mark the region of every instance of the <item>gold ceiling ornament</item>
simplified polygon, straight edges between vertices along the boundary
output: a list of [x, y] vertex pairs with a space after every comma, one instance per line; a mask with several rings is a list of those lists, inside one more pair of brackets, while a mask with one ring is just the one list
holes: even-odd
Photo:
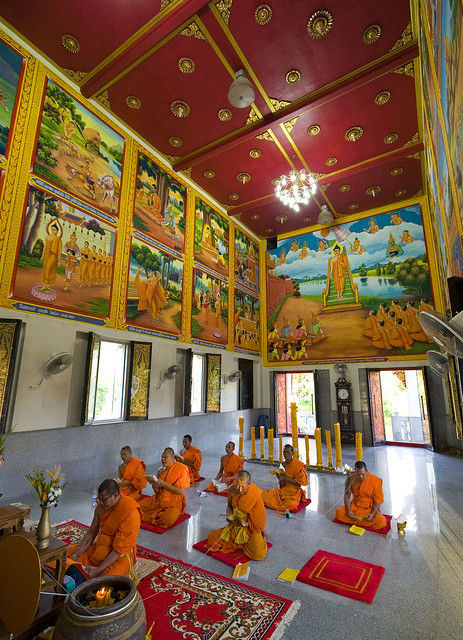
[[412, 139], [407, 142], [404, 146], [404, 147], [411, 146], [419, 142], [419, 134], [418, 132], [413, 135]]
[[376, 96], [374, 100], [375, 104], [379, 105], [383, 105], [387, 103], [391, 97], [391, 93], [389, 91], [385, 90], [380, 92], [376, 95]]
[[267, 4], [260, 4], [255, 11], [255, 20], [257, 24], [263, 26], [269, 23], [272, 18], [273, 12], [271, 6]]
[[196, 67], [195, 63], [191, 58], [185, 57], [181, 57], [178, 62], [178, 66], [181, 72], [187, 74], [191, 74], [195, 71], [195, 67]]
[[272, 228], [268, 228], [264, 231], [268, 234], [274, 233], [274, 229]]
[[87, 72], [72, 70], [73, 69], [62, 68], [62, 71], [70, 78], [76, 82], [79, 83], [86, 77], [87, 73]]
[[294, 84], [300, 81], [301, 77], [301, 74], [299, 70], [294, 69], [290, 71], [286, 74], [285, 79], [288, 84]]
[[126, 102], [127, 106], [131, 109], [137, 110], [141, 108], [141, 101], [138, 97], [131, 95], [126, 97]]
[[181, 35], [188, 37], [194, 37], [197, 39], [206, 40], [205, 36], [195, 22], [193, 22], [180, 32], [180, 36]]
[[233, 0], [220, 0], [216, 3], [216, 7], [220, 14], [225, 24], [228, 25], [230, 18], [230, 10], [233, 4]]
[[314, 172], [313, 174], [316, 179], [319, 180], [325, 177], [328, 174], [322, 173], [318, 173]]
[[246, 121], [246, 125], [248, 125], [258, 121], [262, 119], [254, 108], [255, 107], [251, 107]]
[[366, 44], [371, 44], [375, 42], [379, 39], [381, 32], [381, 26], [373, 24], [367, 27], [363, 33], [363, 42]]
[[260, 157], [261, 155], [261, 151], [258, 149], [252, 149], [251, 151], [250, 149], [249, 155], [250, 157], [255, 159]]
[[316, 124], [312, 125], [307, 129], [308, 136], [309, 135], [314, 136], [319, 134], [317, 133], [319, 133], [321, 129], [319, 125]]
[[97, 101], [103, 106], [108, 109], [112, 109], [111, 108], [109, 97], [109, 94], [107, 90], [104, 90], [102, 93], [97, 96], [96, 97]]
[[413, 62], [408, 62], [406, 64], [396, 68], [393, 71], [394, 73], [406, 75], [412, 77], [414, 77], [414, 66]]
[[300, 116], [295, 116], [295, 117], [283, 123], [283, 124], [285, 128], [288, 133], [292, 133], [291, 132], [299, 117]]
[[415, 152], [415, 153], [408, 155], [405, 157], [412, 159], [420, 160], [421, 156], [420, 157], [420, 152]]
[[190, 107], [185, 101], [181, 100], [175, 100], [171, 103], [170, 108], [171, 112], [178, 118], [187, 118], [190, 114]]
[[216, 174], [215, 173], [213, 170], [205, 170], [203, 175], [207, 178], [210, 179], [214, 178]]
[[358, 126], [355, 126], [350, 128], [346, 131], [345, 136], [344, 136], [346, 140], [351, 142], [355, 142], [362, 136], [364, 131], [362, 127]]
[[193, 167], [191, 167], [180, 170], [182, 171], [180, 172], [186, 176], [186, 177], [191, 178], [192, 168]]
[[169, 140], [170, 145], [176, 148], [178, 148], [182, 146], [183, 142], [179, 137], [173, 136], [174, 137], [170, 137]]
[[325, 10], [319, 10], [314, 13], [309, 19], [307, 25], [307, 30], [309, 34], [312, 38], [317, 39], [324, 37], [328, 33], [331, 28], [333, 24], [333, 18], [331, 13]]
[[304, 218], [303, 217], [303, 222], [307, 222], [306, 223], [310, 222], [310, 218], [306, 218], [308, 217]]
[[275, 186], [279, 180], [279, 178], [275, 177], [276, 178], [272, 178], [271, 181], [272, 185], [274, 185]]
[[282, 224], [287, 220], [287, 216], [285, 215], [278, 215], [277, 217], [276, 215], [276, 220]]
[[374, 197], [381, 191], [381, 187], [378, 185], [373, 185], [375, 186], [370, 186], [370, 187], [366, 189], [366, 193], [371, 196]]
[[75, 37], [70, 34], [64, 34], [61, 39], [63, 45], [66, 50], [72, 53], [78, 53], [80, 50], [80, 45], [79, 41]]
[[243, 184], [245, 184], [251, 180], [251, 177], [249, 173], [243, 172], [241, 172], [236, 175], [236, 179]]
[[398, 134], [396, 133], [390, 133], [384, 138], [384, 142], [387, 144], [393, 144], [398, 138]]
[[323, 192], [327, 192], [325, 191], [330, 187], [331, 183], [325, 183], [325, 184], [320, 186], [320, 190]]
[[161, 10], [169, 6], [174, 0], [161, 0]]
[[218, 117], [221, 121], [225, 122], [231, 120], [232, 116], [232, 112], [228, 109], [226, 108], [222, 108], [224, 109], [220, 109], [218, 113]]
[[[225, 210], [229, 211], [234, 208], [235, 205], [223, 204], [222, 202], [222, 206]], [[229, 214], [235, 216], [238, 218], [241, 216], [241, 212], [236, 214], [232, 212]]]
[[351, 210], [355, 210], [359, 208], [357, 207], [360, 206], [356, 203], [352, 203], [349, 205], [349, 209]]
[[413, 37], [412, 30], [411, 22], [410, 21], [400, 37], [390, 51], [393, 51], [398, 49], [404, 46], [410, 42], [411, 42]]
[[165, 157], [171, 164], [172, 165], [180, 159], [180, 156], [171, 155], [167, 154], [163, 154]]
[[400, 197], [406, 194], [407, 193], [407, 189], [400, 189], [396, 191], [395, 194], [396, 197]]
[[239, 199], [239, 194], [235, 193], [231, 193], [230, 195], [229, 193], [229, 199], [235, 201]]
[[397, 167], [393, 169], [392, 169], [390, 173], [391, 176], [395, 176], [399, 175], [403, 172], [403, 168], [401, 167]]
[[342, 192], [346, 192], [350, 190], [351, 186], [348, 184], [343, 184], [345, 185], [341, 185], [339, 189]]
[[255, 137], [258, 139], [273, 141], [273, 138], [270, 132], [268, 130], [260, 134], [259, 134]]
[[253, 214], [252, 216], [251, 214], [251, 220], [259, 220], [260, 218], [261, 217], [257, 214]]
[[327, 157], [325, 164], [328, 166], [334, 166], [337, 162], [338, 161], [336, 157], [329, 157], [328, 159]]
[[292, 103], [287, 101], [281, 100], [281, 101], [276, 99], [270, 98], [270, 101], [275, 110], [277, 111], [291, 104]]

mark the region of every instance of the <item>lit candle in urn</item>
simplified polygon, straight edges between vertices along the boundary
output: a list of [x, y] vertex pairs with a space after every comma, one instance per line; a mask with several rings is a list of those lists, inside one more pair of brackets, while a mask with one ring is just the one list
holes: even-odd
[[106, 606], [107, 600], [107, 598], [109, 594], [109, 590], [107, 590], [103, 587], [97, 591], [96, 594], [96, 607], [99, 608]]

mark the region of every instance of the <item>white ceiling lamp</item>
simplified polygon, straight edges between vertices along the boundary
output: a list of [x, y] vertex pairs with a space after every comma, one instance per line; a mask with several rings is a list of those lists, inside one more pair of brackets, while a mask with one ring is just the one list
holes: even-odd
[[299, 171], [292, 169], [288, 176], [282, 175], [279, 179], [275, 181], [275, 194], [283, 203], [297, 212], [299, 211], [299, 204], [309, 204], [310, 196], [315, 193], [317, 185], [317, 181], [314, 175], [303, 170]]
[[323, 225], [327, 225], [333, 222], [334, 220], [333, 214], [331, 212], [326, 204], [323, 204], [318, 219], [318, 224]]
[[233, 107], [240, 108], [245, 108], [250, 106], [255, 101], [255, 93], [252, 84], [247, 78], [244, 70], [240, 70], [235, 73], [235, 78], [230, 87], [228, 94], [228, 100]]

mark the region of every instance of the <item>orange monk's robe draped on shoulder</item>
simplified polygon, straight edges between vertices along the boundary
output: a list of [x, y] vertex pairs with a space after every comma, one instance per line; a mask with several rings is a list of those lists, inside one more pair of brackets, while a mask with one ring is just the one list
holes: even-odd
[[202, 460], [202, 456], [201, 451], [194, 446], [190, 445], [183, 455], [183, 458], [189, 462], [193, 462], [193, 467], [187, 466], [188, 472], [189, 470], [190, 483], [193, 483], [199, 480], [200, 476], [200, 471]]
[[232, 531], [230, 539], [226, 541], [220, 538], [223, 531], [226, 527], [214, 531], [209, 534], [207, 546], [214, 551], [220, 551], [223, 553], [231, 553], [239, 549], [252, 560], [263, 560], [267, 553], [267, 545], [262, 533], [265, 527], [266, 519], [265, 505], [262, 499], [262, 490], [251, 482], [246, 493], [242, 495], [238, 494], [232, 497], [232, 504], [234, 511], [238, 510], [247, 515], [247, 519], [248, 525], [245, 530], [248, 537], [248, 541], [241, 544], [235, 543], [236, 532]]
[[[127, 575], [136, 561], [136, 543], [141, 521], [141, 510], [138, 504], [129, 496], [122, 496], [114, 507], [100, 517], [99, 524], [99, 531], [97, 537], [87, 550], [76, 561], [86, 566], [99, 566], [113, 550], [121, 554], [116, 560], [99, 575]], [[72, 555], [78, 545], [71, 545], [67, 552], [68, 557]]]
[[125, 495], [130, 495], [134, 500], [139, 501], [141, 494], [141, 490], [145, 488], [147, 484], [146, 478], [144, 477], [146, 470], [146, 465], [142, 460], [132, 457], [122, 472], [122, 480], [132, 483], [132, 486], [124, 486], [120, 487], [120, 492]]
[[265, 506], [275, 510], [280, 514], [284, 514], [286, 510], [290, 511], [296, 509], [301, 502], [307, 502], [305, 491], [302, 487], [308, 485], [308, 478], [305, 464], [294, 457], [285, 467], [286, 474], [292, 479], [296, 480], [301, 486], [297, 486], [290, 483], [286, 483], [281, 487], [271, 490], [267, 490], [263, 492], [262, 496]]
[[[353, 498], [350, 506], [352, 514], [359, 517], [370, 514], [373, 508], [373, 503], [382, 504], [384, 500], [382, 486], [382, 480], [369, 472], [362, 482], [357, 483], [352, 486], [352, 492]], [[369, 527], [373, 529], [380, 529], [386, 526], [387, 522], [385, 518], [378, 509], [376, 514], [371, 522], [361, 521], [362, 526]], [[345, 506], [336, 509], [336, 518], [344, 523], [355, 524], [359, 524], [359, 520], [354, 520], [348, 517]]]
[[[223, 472], [219, 482], [224, 482], [228, 487], [235, 483], [236, 477], [237, 472], [243, 469], [243, 461], [241, 457], [233, 453], [230, 457], [226, 457], [223, 462]], [[215, 491], [215, 488], [212, 482], [207, 487], [207, 491]], [[221, 493], [226, 494], [226, 491]]]
[[[186, 505], [184, 494], [176, 494], [169, 492], [166, 488], [161, 488], [159, 492], [151, 497], [140, 500], [139, 504], [142, 510], [142, 521], [148, 523], [164, 528], [172, 526], [180, 516], [184, 513]], [[181, 463], [175, 462], [173, 465], [159, 474], [159, 479], [180, 488], [186, 488], [190, 486], [189, 476], [187, 467]]]

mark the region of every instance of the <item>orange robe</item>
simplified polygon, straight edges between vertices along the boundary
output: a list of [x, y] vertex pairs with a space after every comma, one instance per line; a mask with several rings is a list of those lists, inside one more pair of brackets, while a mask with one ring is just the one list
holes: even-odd
[[[136, 543], [141, 521], [141, 510], [136, 502], [129, 496], [122, 496], [114, 507], [102, 515], [99, 521], [99, 531], [97, 537], [85, 552], [76, 561], [86, 566], [99, 566], [114, 549], [122, 555], [99, 575], [127, 575], [136, 561]], [[69, 558], [78, 545], [74, 544], [68, 548], [67, 554]], [[68, 565], [74, 562], [68, 560]]]
[[239, 549], [252, 560], [263, 560], [267, 553], [267, 545], [262, 534], [265, 527], [266, 519], [265, 505], [262, 499], [262, 490], [251, 482], [248, 489], [245, 494], [238, 494], [232, 497], [232, 507], [239, 510], [247, 515], [248, 526], [244, 530], [249, 537], [247, 542], [240, 544], [235, 542], [236, 533], [232, 532], [232, 537], [227, 541], [219, 539], [224, 527], [209, 533], [207, 546], [214, 551], [219, 551], [223, 553], [231, 553]]
[[[373, 508], [373, 503], [382, 504], [384, 500], [382, 486], [382, 480], [368, 472], [365, 479], [361, 482], [354, 484], [351, 488], [353, 497], [350, 507], [352, 514], [358, 516], [362, 516], [370, 514]], [[371, 522], [361, 521], [362, 526], [369, 527], [373, 529], [380, 529], [386, 526], [387, 522], [385, 518], [378, 510]], [[344, 523], [353, 524], [359, 524], [359, 520], [354, 520], [348, 517], [345, 506], [336, 509], [336, 518]]]
[[[184, 494], [175, 494], [170, 492], [166, 489], [162, 488], [159, 492], [151, 497], [140, 500], [139, 504], [143, 513], [142, 518], [142, 522], [149, 523], [163, 528], [167, 528], [173, 525], [179, 517], [184, 513], [186, 505]], [[179, 462], [175, 462], [172, 466], [162, 471], [158, 477], [168, 483], [181, 488], [186, 488], [190, 486], [190, 482], [188, 474], [187, 467]]]
[[194, 446], [190, 445], [190, 446], [185, 452], [182, 456], [185, 460], [193, 463], [193, 467], [187, 466], [188, 472], [189, 470], [190, 482], [192, 484], [200, 479], [200, 471], [202, 460], [202, 456], [201, 451]]
[[[222, 459], [223, 471], [222, 476], [219, 481], [226, 483], [228, 487], [235, 483], [236, 477], [237, 472], [243, 469], [243, 459], [234, 453], [229, 457], [225, 455], [223, 461]], [[215, 491], [215, 487], [212, 482], [207, 486], [207, 491]], [[227, 490], [221, 493], [225, 494]]]
[[146, 469], [146, 465], [142, 460], [132, 457], [129, 462], [122, 471], [121, 479], [127, 482], [131, 482], [132, 486], [120, 486], [120, 492], [125, 495], [130, 495], [134, 500], [138, 501], [141, 496], [141, 490], [145, 488], [147, 484], [146, 478], [144, 477]]
[[305, 464], [294, 457], [285, 467], [285, 471], [290, 478], [296, 480], [301, 486], [298, 487], [288, 482], [281, 487], [270, 490], [263, 491], [262, 497], [266, 507], [276, 510], [279, 514], [284, 514], [286, 510], [290, 511], [296, 509], [301, 502], [306, 502], [306, 497], [305, 490], [301, 487], [308, 485], [308, 478]]

